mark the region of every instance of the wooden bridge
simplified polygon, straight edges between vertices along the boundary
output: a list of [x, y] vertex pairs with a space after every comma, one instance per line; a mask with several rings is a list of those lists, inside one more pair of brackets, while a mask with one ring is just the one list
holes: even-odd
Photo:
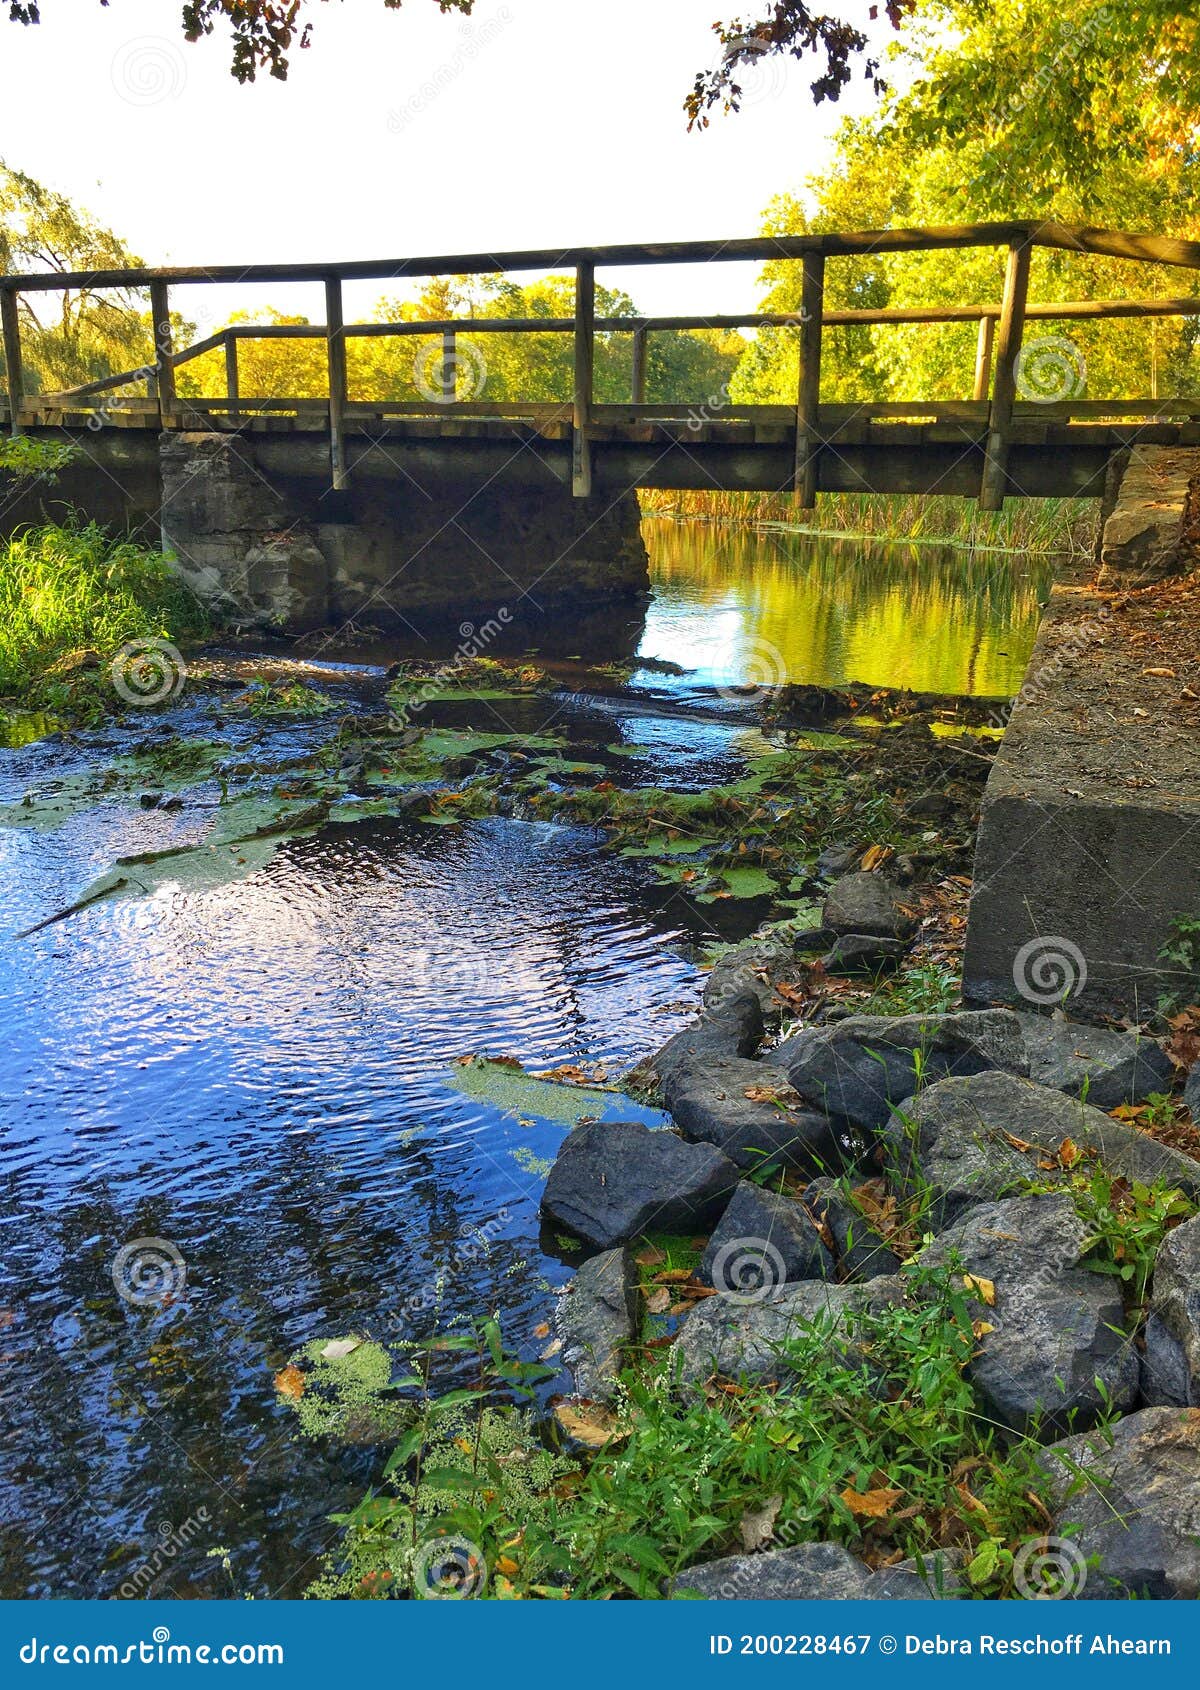
[[[1200, 400], [1145, 398], [1024, 402], [1018, 388], [1019, 362], [1027, 323], [1200, 315], [1200, 295], [1043, 302], [1029, 299], [1030, 258], [1038, 247], [1200, 271], [1200, 243], [1037, 221], [951, 227], [320, 264], [284, 264], [7, 275], [0, 278], [7, 400], [0, 417], [14, 431], [97, 429], [98, 421], [123, 428], [311, 436], [326, 438], [332, 488], [345, 488], [354, 470], [356, 444], [417, 442], [425, 456], [440, 443], [462, 463], [474, 455], [486, 469], [489, 443], [531, 440], [577, 496], [632, 487], [791, 489], [806, 508], [820, 491], [939, 492], [976, 496], [984, 509], [998, 509], [1006, 496], [1099, 495], [1111, 456], [1130, 443], [1200, 443]], [[26, 394], [23, 385], [19, 296], [79, 288], [147, 291], [155, 330], [155, 362], [59, 393]], [[834, 404], [821, 402], [821, 340], [826, 325], [977, 323], [979, 329], [972, 392], [960, 400]], [[719, 396], [646, 404], [646, 339], [662, 331], [767, 327], [794, 328], [800, 357], [795, 404], [734, 405]], [[602, 318], [594, 312], [598, 267], [794, 260], [801, 268], [801, 310], [791, 314]], [[346, 323], [342, 287], [349, 282], [559, 270], [575, 270], [573, 317]], [[840, 258], [983, 247], [1007, 253], [1003, 295], [997, 302], [878, 309], [825, 309], [825, 265]], [[570, 334], [574, 346], [571, 400], [531, 403], [459, 398], [455, 375], [458, 336]], [[170, 291], [173, 286], [322, 283], [327, 313], [324, 325], [234, 325], [180, 350], [171, 342]], [[442, 336], [439, 388], [431, 400], [350, 401], [347, 390], [347, 342], [353, 337]], [[250, 339], [319, 338], [326, 345], [327, 398], [257, 397], [242, 390], [238, 349]], [[598, 403], [593, 395], [596, 335], [631, 336], [629, 403]], [[177, 393], [176, 372], [192, 359], [218, 351], [225, 356], [225, 393], [218, 398], [186, 399]]]

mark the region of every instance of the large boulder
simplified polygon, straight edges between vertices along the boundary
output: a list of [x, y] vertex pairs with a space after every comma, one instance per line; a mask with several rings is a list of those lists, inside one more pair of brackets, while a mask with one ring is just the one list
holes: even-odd
[[802, 1203], [744, 1181], [737, 1188], [705, 1250], [697, 1274], [701, 1282], [733, 1295], [755, 1298], [788, 1282], [833, 1278], [833, 1258], [823, 1242], [814, 1219]]
[[843, 1281], [861, 1281], [897, 1273], [902, 1261], [889, 1247], [882, 1236], [869, 1222], [846, 1183], [829, 1177], [821, 1177], [805, 1190], [802, 1200], [805, 1206], [826, 1229], [833, 1242], [838, 1278]]
[[1071, 1548], [1079, 1570], [1073, 1595], [1095, 1600], [1119, 1597], [1194, 1600], [1200, 1597], [1200, 1408], [1176, 1409], [1157, 1406], [1128, 1416], [1102, 1431], [1074, 1436], [1044, 1451], [1040, 1461], [1050, 1477], [1056, 1511], [1054, 1529]]
[[841, 1167], [852, 1153], [844, 1133], [827, 1116], [806, 1106], [777, 1067], [735, 1057], [716, 1056], [678, 1064], [670, 1070], [662, 1088], [663, 1101], [687, 1140], [714, 1144], [740, 1166], [751, 1170], [764, 1164], [792, 1167], [808, 1174], [832, 1166]]
[[929, 1202], [929, 1226], [938, 1232], [976, 1203], [992, 1200], [1032, 1179], [1041, 1185], [1054, 1180], [1062, 1143], [1070, 1139], [1084, 1158], [1095, 1156], [1111, 1173], [1149, 1185], [1160, 1179], [1194, 1196], [1200, 1189], [1200, 1163], [1082, 1102], [1008, 1073], [985, 1073], [941, 1080], [905, 1103], [887, 1123], [883, 1134], [890, 1181], [909, 1196], [919, 1192]]
[[612, 1395], [624, 1347], [634, 1336], [638, 1323], [637, 1272], [629, 1246], [624, 1246], [598, 1255], [584, 1262], [561, 1296], [555, 1315], [556, 1332], [562, 1344], [561, 1361], [570, 1373], [576, 1394], [601, 1402]]
[[702, 1302], [685, 1318], [672, 1351], [682, 1385], [696, 1387], [715, 1374], [761, 1382], [796, 1381], [780, 1354], [782, 1344], [805, 1337], [815, 1328], [828, 1333], [831, 1346], [839, 1349], [838, 1336], [845, 1333], [847, 1317], [854, 1312], [877, 1313], [904, 1301], [904, 1285], [899, 1277], [880, 1277], [863, 1285], [835, 1285], [815, 1280], [787, 1286], [754, 1300], [721, 1293]]
[[1200, 1215], [1169, 1231], [1157, 1253], [1152, 1284], [1153, 1303], [1147, 1323], [1143, 1364], [1143, 1397], [1147, 1403], [1194, 1407], [1200, 1405]]
[[684, 1233], [708, 1230], [717, 1221], [739, 1179], [735, 1166], [711, 1144], [688, 1144], [670, 1132], [648, 1128], [643, 1122], [589, 1122], [580, 1125], [567, 1136], [551, 1169], [542, 1197], [542, 1213], [588, 1244], [604, 1251], [651, 1230]]
[[672, 1581], [670, 1594], [675, 1597], [734, 1600], [930, 1599], [934, 1593], [917, 1571], [897, 1567], [872, 1570], [839, 1544], [819, 1542], [752, 1555], [734, 1555], [685, 1570]]
[[1163, 1050], [1152, 1040], [1122, 1031], [1066, 1021], [1060, 1017], [1020, 1013], [1019, 1017], [1029, 1061], [1029, 1078], [1036, 1083], [1079, 1097], [1103, 1111], [1123, 1103], [1139, 1102], [1151, 1093], [1169, 1091], [1173, 1078], [1173, 1065]]
[[1183, 1095], [1183, 1101], [1191, 1116], [1194, 1123], [1200, 1126], [1200, 1062], [1196, 1062], [1189, 1071], [1186, 1078]]
[[837, 937], [828, 953], [821, 959], [823, 968], [829, 973], [874, 973], [897, 963], [910, 949], [909, 941], [856, 934], [844, 934]]
[[[758, 1001], [765, 1021], [778, 1023], [785, 1003], [775, 990], [776, 985], [797, 986], [805, 976], [805, 965], [797, 956], [795, 934], [767, 934], [747, 941], [720, 957], [714, 965], [705, 984], [703, 998], [706, 1014], [717, 1013], [725, 1005], [747, 994], [753, 995]], [[815, 930], [803, 936], [808, 947], [826, 942], [831, 936], [823, 930]]]
[[781, 1067], [800, 1096], [828, 1114], [861, 1127], [875, 1129], [883, 1126], [896, 1106], [911, 1097], [921, 1079], [930, 1084], [951, 1075], [971, 1075], [997, 1068], [1024, 1075], [1028, 1065], [1019, 1020], [1010, 1010], [985, 1010], [896, 1017], [851, 1016], [828, 1027], [804, 1029], [765, 1055], [764, 1062]]
[[748, 991], [726, 999], [675, 1034], [656, 1053], [640, 1062], [624, 1077], [625, 1090], [638, 1094], [661, 1092], [678, 1066], [724, 1056], [749, 1057], [758, 1049], [764, 1030], [762, 1010], [755, 993]]
[[1088, 1232], [1067, 1192], [1015, 1198], [974, 1207], [958, 1225], [939, 1235], [921, 1255], [923, 1268], [960, 1268], [992, 1291], [992, 1303], [981, 1297], [980, 1319], [984, 1327], [967, 1373], [993, 1419], [1019, 1432], [1058, 1431], [1090, 1425], [1106, 1410], [1126, 1411], [1138, 1401], [1140, 1373], [1137, 1349], [1125, 1329], [1125, 1317], [1116, 1281], [1079, 1267]]
[[897, 939], [910, 935], [916, 927], [916, 916], [901, 904], [896, 887], [885, 875], [859, 871], [836, 880], [827, 893], [823, 914], [824, 926], [835, 934], [850, 934]]

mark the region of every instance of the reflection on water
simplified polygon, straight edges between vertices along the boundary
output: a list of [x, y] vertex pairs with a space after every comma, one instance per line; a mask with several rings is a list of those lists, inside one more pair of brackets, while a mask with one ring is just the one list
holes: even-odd
[[652, 519], [643, 525], [651, 558], [654, 598], [639, 653], [697, 669], [697, 680], [723, 685], [750, 678], [763, 684], [786, 681], [835, 685], [850, 680], [938, 693], [1010, 697], [1018, 691], [1037, 628], [1040, 601], [1048, 595], [1053, 566], [1045, 559], [918, 547], [883, 546], [756, 531], [743, 526]]
[[[103, 1596], [119, 1592], [166, 1532], [202, 1520], [149, 1594], [229, 1595], [210, 1547], [230, 1545], [238, 1591], [298, 1595], [331, 1533], [325, 1519], [379, 1475], [379, 1451], [301, 1443], [271, 1377], [303, 1341], [355, 1331], [388, 1340], [495, 1307], [512, 1342], [530, 1356], [566, 1269], [537, 1225], [543, 1172], [565, 1129], [501, 1113], [446, 1083], [455, 1056], [473, 1051], [515, 1055], [536, 1070], [571, 1061], [633, 1062], [662, 1042], [690, 1011], [700, 978], [688, 945], [737, 912], [724, 905], [701, 914], [582, 831], [496, 818], [446, 830], [380, 821], [289, 842], [266, 867], [237, 884], [92, 907], [0, 952], [7, 1039], [0, 1048], [0, 1407], [6, 1434], [0, 1473], [0, 1595]], [[781, 680], [837, 682], [848, 678], [941, 691], [1009, 692], [1018, 685], [1046, 575], [1002, 560], [863, 550], [708, 527], [653, 523], [654, 601], [558, 629], [513, 630], [544, 656], [660, 657], [696, 671], [680, 681], [646, 669], [613, 696], [522, 700], [521, 730], [550, 720], [602, 746], [625, 742], [624, 780], [691, 786], [728, 778], [764, 741], [737, 701], [720, 714], [706, 687], [771, 678], [753, 668], [764, 645], [781, 654]], [[195, 837], [219, 798], [215, 782], [175, 814], [114, 798], [47, 831], [0, 831], [0, 928], [9, 936], [67, 902], [115, 856]], [[73, 767], [102, 766], [145, 729], [136, 724], [60, 744], [48, 741], [0, 755], [0, 802]], [[187, 1286], [167, 1308], [133, 1307], [118, 1296], [110, 1271], [118, 1247], [141, 1237], [168, 1239], [187, 1261]], [[277, 753], [331, 731], [320, 722], [270, 727]], [[171, 719], [186, 733], [213, 733], [201, 708], [181, 705]], [[395, 642], [349, 659], [390, 664], [405, 651]]]

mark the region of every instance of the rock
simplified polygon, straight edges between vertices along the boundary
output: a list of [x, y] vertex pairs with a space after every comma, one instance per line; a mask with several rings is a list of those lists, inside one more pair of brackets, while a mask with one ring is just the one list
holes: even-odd
[[835, 879], [852, 871], [859, 862], [863, 853], [858, 847], [833, 845], [823, 850], [816, 859], [815, 870], [818, 877], [825, 879]]
[[702, 1282], [734, 1295], [759, 1294], [790, 1282], [833, 1278], [833, 1258], [822, 1241], [813, 1217], [801, 1203], [744, 1181], [739, 1184], [706, 1248], [697, 1275]]
[[732, 1163], [710, 1144], [688, 1144], [670, 1132], [653, 1130], [640, 1122], [585, 1122], [570, 1132], [559, 1151], [543, 1192], [542, 1210], [551, 1220], [602, 1251], [652, 1230], [687, 1233], [706, 1230], [717, 1221], [739, 1177]]
[[1147, 1324], [1143, 1376], [1143, 1392], [1146, 1402], [1191, 1407], [1200, 1406], [1200, 1215], [1169, 1231], [1157, 1252], [1152, 1283], [1152, 1308]]
[[967, 1373], [992, 1418], [1021, 1433], [1090, 1425], [1109, 1408], [1121, 1413], [1137, 1404], [1140, 1364], [1132, 1338], [1125, 1332], [1125, 1316], [1116, 1281], [1078, 1267], [1088, 1232], [1067, 1192], [1026, 1196], [977, 1206], [957, 1226], [942, 1234], [921, 1254], [922, 1267], [937, 1268], [950, 1264], [994, 1286], [994, 1304], [981, 1306], [979, 1317], [993, 1328], [982, 1334]]
[[828, 1027], [804, 1029], [765, 1054], [763, 1062], [781, 1067], [800, 1096], [835, 1117], [866, 1128], [882, 1128], [895, 1107], [913, 1095], [919, 1063], [928, 1085], [951, 1075], [971, 1075], [996, 1067], [1024, 1074], [1028, 1067], [1018, 1017], [1004, 1009], [888, 1018], [852, 1015]]
[[[794, 939], [771, 936], [749, 941], [722, 956], [713, 967], [704, 988], [703, 1001], [707, 1013], [716, 1013], [723, 1005], [749, 993], [757, 998], [764, 1020], [778, 1022], [784, 1007], [783, 999], [775, 992], [775, 985], [797, 985], [806, 975], [805, 965], [798, 960]], [[814, 934], [807, 933], [803, 936], [806, 944], [813, 942]], [[824, 939], [824, 930], [815, 930], [816, 937]]]
[[822, 966], [829, 972], [873, 971], [902, 958], [910, 948], [907, 940], [881, 938], [857, 934], [843, 934], [836, 939], [832, 948], [822, 959]]
[[1075, 1436], [1045, 1450], [1040, 1459], [1051, 1479], [1056, 1510], [1054, 1530], [1070, 1544], [1083, 1578], [1083, 1563], [1097, 1560], [1074, 1595], [1101, 1600], [1118, 1596], [1194, 1600], [1200, 1596], [1200, 1409], [1148, 1408], [1119, 1420], [1105, 1431]]
[[898, 1567], [872, 1570], [843, 1547], [826, 1541], [752, 1555], [733, 1555], [689, 1569], [676, 1576], [671, 1585], [670, 1595], [732, 1600], [930, 1599], [934, 1592], [916, 1570]]
[[732, 1378], [797, 1383], [780, 1354], [780, 1346], [787, 1340], [802, 1337], [815, 1321], [831, 1321], [833, 1336], [851, 1311], [877, 1312], [904, 1301], [904, 1285], [898, 1277], [882, 1277], [860, 1285], [835, 1285], [816, 1280], [790, 1285], [751, 1302], [724, 1293], [701, 1302], [685, 1319], [672, 1350], [682, 1385], [698, 1385], [716, 1373]]
[[823, 915], [824, 925], [836, 934], [851, 934], [895, 938], [902, 938], [912, 933], [916, 926], [916, 918], [899, 903], [896, 888], [885, 875], [860, 871], [842, 876], [830, 888], [826, 898]]
[[900, 1258], [891, 1251], [879, 1233], [872, 1228], [841, 1181], [826, 1177], [814, 1181], [803, 1194], [803, 1203], [828, 1229], [833, 1238], [839, 1279], [843, 1281], [860, 1281], [897, 1273], [901, 1265]]
[[694, 1060], [722, 1056], [749, 1057], [757, 1050], [763, 1036], [763, 1017], [757, 994], [747, 992], [721, 1003], [719, 1007], [708, 1011], [671, 1038], [657, 1053], [641, 1062], [624, 1077], [626, 1090], [650, 1093], [659, 1092], [677, 1066]]
[[1191, 1116], [1194, 1123], [1200, 1126], [1200, 1062], [1196, 1062], [1188, 1072], [1183, 1093], [1183, 1101]]
[[1029, 1076], [1035, 1082], [1079, 1097], [1086, 1090], [1086, 1102], [1105, 1111], [1123, 1103], [1140, 1102], [1150, 1093], [1170, 1090], [1174, 1066], [1155, 1041], [1115, 1030], [1066, 1021], [1057, 1017], [1020, 1013], [1020, 1021], [1029, 1060]]
[[1200, 1163], [1079, 1101], [1010, 1074], [986, 1073], [940, 1081], [906, 1103], [888, 1122], [883, 1134], [890, 1162], [889, 1182], [909, 1195], [919, 1188], [931, 1201], [929, 1223], [936, 1232], [952, 1223], [974, 1203], [995, 1199], [1022, 1181], [1052, 1182], [1056, 1173], [1039, 1165], [1056, 1159], [1064, 1141], [1069, 1139], [1085, 1154], [1094, 1153], [1110, 1172], [1149, 1185], [1161, 1179], [1194, 1197], [1200, 1189]]
[[777, 1068], [739, 1058], [719, 1057], [679, 1064], [670, 1071], [663, 1087], [663, 1100], [687, 1140], [714, 1144], [741, 1167], [753, 1169], [766, 1163], [794, 1167], [808, 1174], [830, 1166], [841, 1167], [852, 1152], [843, 1133], [825, 1115], [807, 1108]]
[[637, 1329], [637, 1274], [631, 1250], [625, 1246], [599, 1254], [583, 1263], [561, 1297], [555, 1316], [555, 1329], [562, 1342], [561, 1361], [570, 1372], [576, 1394], [595, 1401], [605, 1401], [612, 1393], [620, 1363], [622, 1347], [631, 1340]]

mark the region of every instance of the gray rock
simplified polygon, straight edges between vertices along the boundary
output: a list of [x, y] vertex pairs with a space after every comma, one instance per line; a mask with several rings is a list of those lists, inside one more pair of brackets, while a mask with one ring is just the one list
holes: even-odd
[[683, 1233], [706, 1230], [717, 1221], [737, 1182], [737, 1169], [713, 1145], [687, 1143], [670, 1132], [652, 1130], [641, 1122], [587, 1122], [572, 1130], [561, 1147], [542, 1194], [542, 1212], [554, 1222], [602, 1251], [652, 1230]]
[[863, 855], [862, 847], [832, 845], [826, 848], [818, 855], [815, 866], [816, 874], [822, 878], [833, 879], [853, 870]]
[[[711, 970], [704, 988], [703, 997], [706, 1013], [715, 1013], [724, 1005], [748, 993], [757, 998], [765, 1021], [778, 1023], [785, 1005], [775, 990], [776, 984], [797, 985], [805, 976], [805, 966], [798, 958], [793, 937], [768, 936], [751, 940], [720, 957]], [[803, 936], [806, 944], [825, 937], [823, 929]]]
[[1183, 1095], [1183, 1101], [1196, 1125], [1200, 1125], [1200, 1062], [1196, 1062], [1189, 1071], [1186, 1078]]
[[751, 1169], [767, 1164], [793, 1167], [809, 1174], [824, 1168], [842, 1166], [853, 1152], [844, 1132], [825, 1115], [806, 1107], [778, 1068], [734, 1057], [718, 1057], [678, 1064], [670, 1070], [663, 1087], [663, 1100], [687, 1140], [714, 1144], [741, 1167]]
[[704, 1300], [685, 1318], [672, 1351], [683, 1386], [697, 1386], [714, 1374], [760, 1381], [796, 1380], [779, 1354], [783, 1343], [803, 1337], [817, 1323], [830, 1323], [830, 1342], [836, 1346], [837, 1333], [845, 1330], [845, 1316], [854, 1311], [879, 1312], [904, 1300], [904, 1285], [898, 1277], [882, 1277], [860, 1285], [835, 1285], [815, 1280], [787, 1286], [753, 1302], [722, 1294]]
[[1044, 1451], [1040, 1461], [1051, 1478], [1056, 1510], [1054, 1531], [1068, 1540], [1081, 1562], [1095, 1561], [1075, 1595], [1097, 1600], [1123, 1596], [1192, 1600], [1200, 1596], [1200, 1409], [1155, 1407], [1127, 1416], [1104, 1431], [1074, 1436]]
[[951, 1224], [974, 1203], [995, 1199], [1023, 1181], [1052, 1182], [1055, 1173], [1039, 1165], [1054, 1160], [1064, 1140], [1070, 1139], [1085, 1153], [1094, 1153], [1111, 1172], [1148, 1185], [1162, 1179], [1194, 1196], [1200, 1191], [1200, 1164], [1084, 1103], [1008, 1073], [985, 1073], [941, 1080], [904, 1104], [885, 1126], [883, 1134], [891, 1183], [909, 1193], [919, 1187], [931, 1200], [929, 1223], [935, 1232]]
[[685, 1570], [672, 1581], [670, 1595], [677, 1597], [734, 1600], [931, 1599], [933, 1592], [917, 1571], [900, 1567], [872, 1570], [838, 1544], [820, 1542], [752, 1555], [735, 1555]]
[[828, 1229], [834, 1241], [838, 1278], [843, 1281], [861, 1281], [897, 1273], [901, 1265], [900, 1258], [891, 1250], [878, 1232], [871, 1227], [842, 1182], [826, 1177], [813, 1182], [803, 1194], [803, 1203]]
[[919, 1063], [928, 1084], [952, 1075], [972, 1075], [995, 1067], [1025, 1074], [1028, 1065], [1019, 1020], [1007, 1009], [896, 1017], [850, 1016], [828, 1027], [805, 1029], [766, 1054], [763, 1062], [783, 1068], [800, 1097], [831, 1115], [869, 1129], [883, 1126], [894, 1108], [913, 1094]]
[[631, 1340], [637, 1329], [637, 1273], [630, 1248], [625, 1246], [596, 1255], [582, 1265], [560, 1299], [555, 1316], [556, 1333], [562, 1342], [561, 1360], [571, 1374], [575, 1393], [591, 1400], [604, 1401], [612, 1395], [624, 1345]]
[[1157, 1253], [1152, 1283], [1152, 1309], [1147, 1325], [1142, 1389], [1147, 1402], [1193, 1407], [1200, 1406], [1200, 1215], [1169, 1231]]
[[860, 871], [839, 877], [829, 889], [823, 911], [824, 925], [836, 934], [852, 934], [891, 938], [904, 938], [915, 930], [917, 919], [900, 904], [896, 887], [885, 875]]
[[977, 1206], [955, 1227], [939, 1235], [921, 1256], [923, 1267], [951, 1265], [994, 1285], [994, 1303], [979, 1312], [992, 1329], [981, 1336], [967, 1373], [993, 1418], [1021, 1433], [1091, 1425], [1108, 1407], [1122, 1412], [1138, 1402], [1140, 1368], [1133, 1340], [1125, 1331], [1124, 1310], [1114, 1280], [1077, 1267], [1088, 1232], [1066, 1192], [1021, 1197]]
[[1172, 1062], [1154, 1041], [1116, 1030], [1065, 1021], [1058, 1017], [1021, 1013], [1019, 1017], [1029, 1059], [1029, 1077], [1035, 1082], [1079, 1097], [1086, 1091], [1086, 1102], [1105, 1111], [1120, 1104], [1141, 1101], [1152, 1092], [1169, 1091], [1173, 1077]]
[[790, 1282], [833, 1278], [833, 1258], [822, 1241], [813, 1217], [800, 1202], [744, 1181], [738, 1187], [707, 1246], [697, 1274], [701, 1282], [735, 1294], [760, 1293]]
[[686, 1063], [718, 1056], [749, 1057], [759, 1048], [764, 1032], [762, 1011], [756, 993], [747, 992], [724, 1001], [715, 1009], [708, 1011], [671, 1038], [652, 1056], [639, 1063], [624, 1079], [625, 1088], [640, 1092], [659, 1092], [675, 1069]]
[[857, 934], [843, 934], [836, 939], [832, 948], [822, 959], [823, 968], [831, 972], [874, 971], [896, 962], [906, 954], [909, 948], [908, 940], [883, 938]]

